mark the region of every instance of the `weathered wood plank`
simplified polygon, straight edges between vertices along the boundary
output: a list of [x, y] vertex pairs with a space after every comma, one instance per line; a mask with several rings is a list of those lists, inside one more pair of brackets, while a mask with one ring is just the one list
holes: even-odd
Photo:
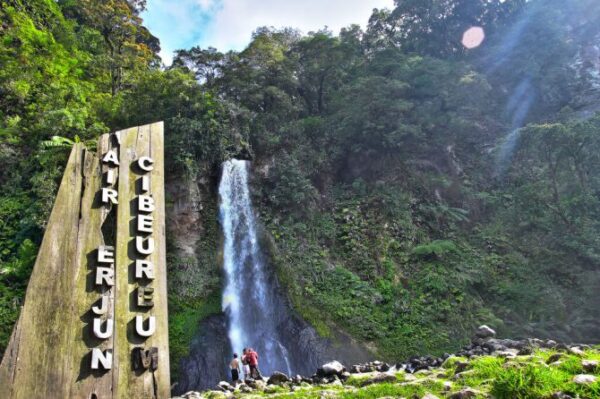
[[72, 295], [74, 291], [72, 275], [75, 271], [75, 265], [82, 184], [82, 165], [85, 150], [81, 144], [76, 144], [72, 150], [65, 171], [30, 280], [18, 327], [20, 331], [17, 342], [11, 343], [19, 348], [13, 382], [0, 381], [0, 385], [9, 384], [12, 389], [8, 397], [16, 398], [69, 397], [69, 384], [76, 357], [74, 353], [71, 339], [74, 299]]
[[[126, 150], [120, 152], [119, 185], [119, 202], [116, 261], [117, 291], [118, 295], [116, 305], [116, 332], [119, 345], [115, 352], [119, 359], [126, 357], [131, 358], [131, 352], [136, 347], [157, 347], [159, 351], [158, 370], [140, 372], [121, 360], [118, 365], [119, 369], [115, 374], [115, 398], [143, 397], [148, 398], [168, 398], [170, 389], [168, 347], [167, 304], [165, 263], [164, 208], [164, 177], [162, 171], [164, 167], [163, 123], [152, 124], [121, 131], [121, 148]], [[154, 219], [152, 237], [155, 241], [155, 252], [145, 257], [136, 252], [135, 246], [137, 206], [137, 199], [141, 193], [139, 181], [143, 175], [137, 167], [131, 165], [142, 156], [150, 156], [154, 161], [154, 170], [149, 173], [151, 180], [150, 192], [155, 201], [156, 209], [153, 213]], [[156, 332], [151, 337], [145, 338], [139, 337], [135, 331], [135, 315], [143, 315], [145, 319], [150, 315], [155, 316], [157, 321]], [[155, 281], [141, 283], [134, 276], [135, 259], [149, 260], [155, 265]], [[151, 285], [154, 289], [154, 308], [138, 308], [136, 304], [136, 290], [139, 285]]]
[[81, 398], [90, 399], [94, 393], [97, 398], [106, 398], [108, 393], [112, 392], [112, 371], [91, 371], [91, 350], [95, 347], [102, 349], [112, 348], [114, 344], [114, 335], [106, 340], [101, 340], [95, 337], [92, 332], [92, 324], [94, 315], [91, 310], [93, 306], [97, 305], [103, 293], [111, 298], [106, 317], [114, 318], [114, 289], [95, 287], [94, 282], [98, 246], [106, 244], [107, 237], [103, 237], [102, 226], [111, 208], [101, 204], [99, 196], [100, 189], [103, 185], [103, 172], [104, 168], [100, 163], [101, 156], [111, 148], [111, 136], [107, 134], [100, 137], [98, 147], [98, 155], [86, 151], [83, 170], [84, 186], [81, 202], [82, 211], [80, 220], [76, 263], [77, 269], [73, 276], [75, 289], [74, 295], [76, 299], [74, 313], [77, 319], [73, 321], [75, 325], [79, 324], [80, 328], [73, 330], [72, 342], [79, 361], [72, 375], [70, 398]]

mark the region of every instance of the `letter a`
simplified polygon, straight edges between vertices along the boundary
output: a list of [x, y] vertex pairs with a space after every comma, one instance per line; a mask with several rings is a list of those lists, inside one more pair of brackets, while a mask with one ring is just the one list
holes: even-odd
[[115, 166], [119, 166], [119, 162], [117, 154], [115, 150], [110, 150], [104, 155], [103, 160], [102, 158], [103, 163], [111, 163]]

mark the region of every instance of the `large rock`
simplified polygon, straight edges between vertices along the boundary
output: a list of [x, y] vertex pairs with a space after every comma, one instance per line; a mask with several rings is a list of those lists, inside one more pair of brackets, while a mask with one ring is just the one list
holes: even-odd
[[218, 384], [218, 388], [223, 391], [226, 392], [232, 392], [235, 390], [233, 386], [226, 381], [220, 381]]
[[599, 379], [596, 376], [587, 374], [580, 374], [575, 376], [574, 375], [573, 381], [574, 383], [582, 385], [586, 385], [594, 383]]
[[496, 336], [496, 331], [486, 325], [481, 325], [476, 331], [475, 333], [476, 337], [485, 339], [486, 338], [492, 338]]
[[267, 382], [267, 384], [280, 385], [286, 382], [290, 382], [290, 378], [285, 374], [281, 372], [277, 371], [275, 371], [269, 378]]
[[464, 399], [475, 398], [480, 392], [474, 389], [470, 388], [465, 388], [455, 393], [454, 393], [449, 396], [450, 399]]
[[320, 370], [321, 370], [323, 375], [325, 376], [340, 375], [345, 371], [345, 368], [340, 362], [336, 361], [332, 361], [321, 366]]
[[377, 373], [371, 377], [368, 378], [361, 383], [362, 387], [368, 385], [389, 382], [397, 382], [397, 379], [395, 375], [387, 373]]
[[592, 373], [596, 371], [596, 370], [600, 370], [599, 363], [597, 360], [582, 360], [582, 366], [585, 372]]

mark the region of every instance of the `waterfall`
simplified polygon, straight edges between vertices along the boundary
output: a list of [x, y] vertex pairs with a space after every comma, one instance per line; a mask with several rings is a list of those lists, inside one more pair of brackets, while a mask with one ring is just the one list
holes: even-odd
[[278, 313], [277, 300], [273, 279], [265, 268], [257, 238], [255, 217], [252, 206], [248, 184], [248, 161], [234, 160], [224, 162], [219, 190], [220, 200], [220, 214], [224, 237], [223, 258], [226, 281], [222, 299], [222, 305], [228, 319], [228, 336], [232, 350], [240, 356], [244, 347], [253, 347], [259, 353], [259, 367], [263, 373], [268, 375], [277, 370], [291, 374], [289, 354], [277, 328]]

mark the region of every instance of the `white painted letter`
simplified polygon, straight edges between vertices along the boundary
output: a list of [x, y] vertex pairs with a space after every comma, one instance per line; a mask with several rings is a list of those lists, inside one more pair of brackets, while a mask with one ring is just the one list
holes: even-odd
[[138, 210], [141, 212], [153, 212], [155, 209], [154, 198], [148, 195], [140, 195], [138, 198]]
[[108, 310], [108, 295], [102, 295], [101, 300], [100, 307], [96, 306], [91, 307], [94, 314], [99, 315], [105, 314]]
[[114, 263], [114, 247], [110, 246], [100, 246], [98, 249], [98, 260], [97, 258], [98, 263]]
[[106, 327], [104, 331], [102, 331], [102, 319], [98, 318], [93, 318], [93, 332], [96, 337], [100, 339], [106, 339], [112, 336], [113, 330], [113, 326], [114, 324], [113, 319], [107, 319], [105, 325]]
[[102, 160], [105, 163], [113, 163], [113, 165], [118, 166], [119, 164], [119, 162], [117, 154], [115, 150], [109, 150], [105, 155]]
[[152, 225], [153, 219], [152, 215], [138, 215], [137, 218], [137, 228], [138, 232], [141, 232], [152, 233], [153, 231]]
[[152, 262], [143, 260], [136, 260], [135, 273], [135, 277], [138, 278], [144, 278], [144, 274], [147, 279], [153, 280], [155, 278], [154, 275], [154, 267]]
[[118, 194], [116, 190], [108, 188], [102, 188], [102, 191], [101, 200], [103, 204], [108, 204], [109, 200], [114, 204], [118, 204]]
[[104, 280], [107, 286], [113, 286], [114, 284], [114, 271], [112, 268], [104, 267], [97, 267], [96, 270], [96, 275], [95, 284], [98, 285], [102, 285]]
[[151, 287], [138, 287], [137, 290], [137, 306], [140, 307], [152, 307], [154, 306], [153, 301], [153, 295], [154, 289]]
[[137, 162], [139, 167], [144, 171], [149, 172], [153, 170], [153, 166], [154, 160], [149, 157], [144, 156], [139, 158]]
[[149, 191], [150, 189], [150, 178], [148, 175], [144, 175], [141, 179], [141, 191], [144, 193]]
[[110, 185], [114, 184], [116, 180], [115, 177], [115, 173], [113, 169], [109, 169], [106, 174], [106, 183]]
[[113, 358], [112, 353], [112, 349], [108, 349], [104, 352], [98, 348], [93, 348], [92, 353], [91, 368], [95, 370], [99, 368], [99, 362], [104, 369], [108, 370], [112, 368], [112, 362]]
[[153, 335], [155, 331], [156, 327], [156, 320], [154, 316], [150, 316], [148, 319], [148, 329], [144, 329], [144, 321], [142, 315], [136, 315], [135, 319], [135, 323], [136, 329], [137, 334], [143, 337], [149, 337]]
[[140, 254], [145, 255], [149, 255], [153, 253], [155, 248], [155, 243], [153, 237], [148, 237], [145, 241], [143, 237], [138, 236], [137, 235], [135, 239], [136, 245], [136, 249]]

